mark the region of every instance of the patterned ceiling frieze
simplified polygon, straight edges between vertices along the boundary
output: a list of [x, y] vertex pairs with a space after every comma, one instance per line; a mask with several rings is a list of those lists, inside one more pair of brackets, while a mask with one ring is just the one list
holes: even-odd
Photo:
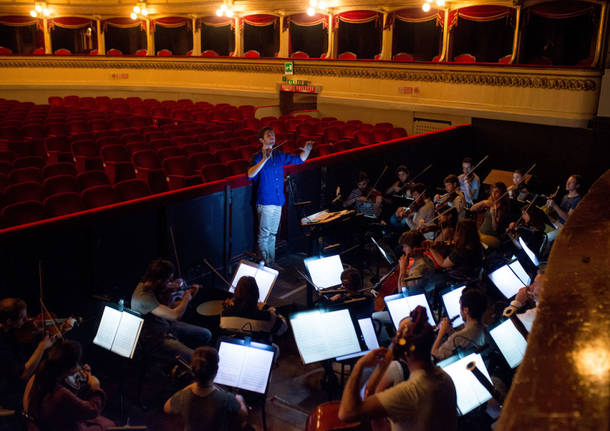
[[[502, 72], [478, 70], [466, 71], [449, 71], [445, 69], [433, 70], [429, 69], [421, 70], [408, 69], [408, 67], [385, 67], [327, 64], [297, 64], [294, 65], [294, 75], [403, 81], [413, 81], [467, 85], [496, 86], [578, 91], [597, 91], [599, 81], [590, 77], [546, 75], [542, 73], [510, 72]], [[152, 60], [126, 61], [115, 60], [109, 61], [93, 59], [49, 59], [1, 58], [0, 68], [66, 68], [107, 69], [171, 70], [217, 72], [260, 73], [284, 75], [283, 62], [261, 63], [237, 61], [214, 62], [192, 60], [188, 61], [158, 61]]]

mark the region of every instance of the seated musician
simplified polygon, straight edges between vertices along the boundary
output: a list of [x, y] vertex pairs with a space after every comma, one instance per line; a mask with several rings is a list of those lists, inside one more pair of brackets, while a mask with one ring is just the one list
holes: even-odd
[[458, 214], [455, 208], [452, 208], [443, 214], [439, 215], [438, 224], [440, 231], [436, 236], [434, 240], [435, 244], [451, 242], [453, 239], [455, 234], [455, 230], [458, 222]]
[[525, 202], [531, 196], [524, 178], [522, 170], [516, 169], [512, 175], [512, 184], [507, 188], [509, 198], [514, 199], [520, 202]]
[[464, 219], [465, 215], [465, 201], [464, 196], [459, 187], [459, 181], [457, 175], [448, 175], [444, 180], [444, 186], [447, 193], [443, 195], [436, 194], [433, 200], [438, 213], [443, 213], [449, 208], [455, 208], [458, 214], [458, 220]]
[[190, 363], [195, 382], [174, 394], [165, 404], [163, 410], [167, 414], [178, 415], [182, 417], [185, 431], [198, 430], [238, 431], [245, 427], [248, 415], [248, 411], [242, 396], [221, 390], [214, 386], [213, 382], [218, 370], [219, 357], [217, 351], [211, 347], [198, 347], [194, 352]]
[[220, 324], [220, 328], [228, 330], [255, 332], [264, 333], [272, 335], [282, 335], [287, 329], [287, 324], [284, 317], [276, 313], [275, 308], [263, 308], [264, 304], [259, 302], [259, 289], [254, 277], [248, 276], [243, 276], [238, 280], [232, 299], [225, 301], [225, 307], [221, 313]]
[[403, 195], [407, 193], [409, 184], [408, 180], [409, 172], [406, 166], [400, 164], [396, 170], [397, 181], [392, 184], [385, 192], [385, 196], [399, 195]]
[[458, 177], [461, 190], [467, 204], [471, 205], [478, 200], [481, 182], [476, 173], [472, 172], [473, 165], [473, 161], [470, 157], [466, 157], [462, 162], [462, 169], [463, 173]]
[[566, 183], [566, 190], [568, 193], [564, 195], [559, 205], [552, 199], [547, 199], [547, 206], [555, 211], [558, 215], [562, 224], [566, 221], [578, 204], [582, 198], [581, 192], [582, 176], [575, 174], [569, 177]]
[[[432, 355], [438, 360], [442, 360], [456, 353], [457, 347], [465, 349], [484, 346], [486, 342], [485, 335], [485, 328], [481, 320], [486, 309], [487, 305], [487, 299], [485, 295], [481, 290], [474, 288], [467, 288], [462, 291], [460, 302], [460, 314], [465, 323], [463, 329], [453, 332], [452, 326], [448, 317], [446, 317], [440, 322], [438, 334], [431, 350]], [[447, 339], [443, 343], [444, 335], [450, 334]]]
[[522, 215], [519, 223], [511, 222], [507, 230], [508, 233], [521, 237], [529, 249], [539, 258], [540, 250], [544, 241], [544, 236], [546, 220], [546, 216], [539, 208], [534, 205], [527, 205], [522, 208]]
[[342, 203], [345, 208], [353, 206], [356, 212], [364, 214], [367, 217], [376, 218], [380, 215], [382, 202], [382, 196], [380, 192], [370, 186], [370, 180], [368, 174], [365, 172], [360, 172], [358, 177], [357, 188], [353, 189], [347, 199]]
[[448, 248], [437, 245], [433, 245], [430, 251], [435, 261], [440, 267], [448, 269], [448, 274], [452, 281], [459, 282], [471, 280], [477, 277], [482, 263], [483, 257], [482, 248], [475, 221], [468, 219], [461, 221], [457, 224], [453, 241]]
[[[402, 207], [398, 208], [390, 221], [391, 224], [395, 226], [408, 226], [409, 229], [413, 230], [430, 223], [434, 217], [434, 205], [432, 201], [427, 195], [426, 187], [423, 183], [418, 183], [413, 186], [411, 190], [414, 201], [409, 207]], [[428, 239], [433, 239], [433, 233], [426, 233], [425, 236]]]
[[520, 289], [514, 299], [504, 311], [504, 315], [510, 310], [511, 313], [525, 308], [529, 304], [533, 304], [533, 307], [529, 308], [525, 311], [517, 315], [523, 323], [528, 332], [530, 332], [536, 316], [539, 295], [543, 290], [545, 282], [544, 268], [541, 268], [531, 284]]
[[181, 320], [191, 299], [197, 292], [197, 287], [181, 292], [182, 297], [178, 300], [172, 301], [172, 291], [178, 283], [174, 279], [175, 266], [170, 262], [162, 259], [157, 259], [150, 264], [140, 282], [133, 293], [131, 300], [131, 308], [143, 315], [145, 321], [140, 339], [145, 350], [149, 352], [159, 352], [172, 358], [178, 354], [186, 361], [190, 361], [193, 352], [192, 348], [182, 343], [187, 341], [191, 347], [197, 347], [209, 343], [211, 336], [211, 332], [205, 328], [183, 322]]
[[[338, 414], [339, 419], [348, 422], [384, 417], [389, 419], [393, 430], [453, 431], [457, 426], [456, 392], [452, 379], [439, 367], [432, 364], [430, 351], [434, 338], [433, 328], [428, 323], [424, 307], [419, 306], [411, 313], [411, 317], [402, 331], [398, 333], [394, 339], [392, 351], [385, 348], [374, 349], [358, 361], [353, 368], [344, 390]], [[374, 394], [362, 400], [360, 396], [360, 382], [365, 368], [376, 367], [373, 374], [383, 375], [394, 358], [406, 360], [409, 370], [409, 379], [386, 390], [375, 393], [377, 388], [370, 388], [370, 392]]]
[[506, 185], [501, 182], [497, 182], [492, 186], [490, 198], [479, 202], [471, 207], [471, 211], [475, 212], [480, 211], [486, 211], [484, 217], [483, 222], [479, 228], [480, 240], [489, 248], [495, 249], [501, 246], [501, 237], [505, 232], [511, 221], [517, 219], [512, 203], [508, 198]]
[[80, 365], [82, 350], [81, 345], [73, 340], [61, 340], [48, 350], [47, 356], [41, 363], [39, 368], [28, 383], [24, 396], [24, 410], [33, 418], [40, 431], [102, 431], [115, 425], [112, 421], [100, 415], [105, 403], [105, 394], [102, 390], [98, 378], [93, 375], [88, 365]]
[[[40, 330], [35, 327], [35, 322], [28, 320], [26, 303], [22, 300], [17, 298], [6, 298], [0, 301], [0, 365], [0, 406], [10, 409], [20, 408], [25, 384], [35, 372], [45, 353], [54, 343], [56, 336], [41, 333], [37, 343], [29, 343]], [[61, 324], [60, 330], [65, 331], [70, 329], [74, 323], [74, 319], [68, 319]]]
[[346, 304], [348, 309], [350, 309], [353, 318], [356, 319], [368, 317], [373, 313], [374, 305], [374, 297], [367, 291], [363, 291], [363, 285], [360, 273], [356, 268], [350, 268], [343, 271], [340, 276], [342, 284], [340, 288], [341, 292], [336, 294], [330, 298], [330, 302], [337, 304]]

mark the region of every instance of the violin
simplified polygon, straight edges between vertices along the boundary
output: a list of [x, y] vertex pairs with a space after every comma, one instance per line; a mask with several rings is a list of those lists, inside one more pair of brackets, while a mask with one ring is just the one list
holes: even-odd
[[457, 190], [445, 194], [439, 197], [438, 201], [436, 202], [435, 203], [435, 208], [438, 212], [442, 212], [448, 208], [452, 202], [456, 199], [458, 195]]
[[76, 318], [72, 317], [62, 318], [55, 318], [54, 314], [42, 313], [35, 317], [27, 319], [25, 323], [19, 328], [15, 330], [15, 337], [18, 342], [24, 344], [28, 344], [34, 341], [39, 336], [43, 334], [48, 334], [53, 338], [57, 338], [61, 336], [83, 321], [81, 317]]
[[193, 295], [201, 285], [195, 284], [189, 286], [182, 278], [178, 278], [167, 283], [156, 291], [157, 298], [160, 303], [169, 307], [172, 307], [183, 298], [185, 292], [190, 290]]

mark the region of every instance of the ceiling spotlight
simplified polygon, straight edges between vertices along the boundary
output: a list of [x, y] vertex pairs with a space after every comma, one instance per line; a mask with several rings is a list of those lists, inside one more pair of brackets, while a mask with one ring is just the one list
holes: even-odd
[[31, 16], [35, 18], [36, 16], [37, 18], [37, 14], [36, 10], [31, 10], [30, 13]]
[[130, 16], [132, 20], [136, 20], [137, 18], [137, 14], [134, 12], [133, 11], [130, 15]]
[[36, 4], [34, 10], [35, 8], [35, 11], [39, 13], [42, 12], [42, 6], [40, 4]]
[[422, 10], [425, 12], [429, 12], [431, 8], [430, 4], [428, 3], [424, 3], [422, 6]]
[[234, 14], [233, 10], [230, 9], [225, 12], [226, 16], [230, 18], [234, 16]]
[[312, 7], [311, 7], [307, 9], [307, 15], [310, 16], [314, 16], [315, 14], [315, 9]]
[[141, 11], [141, 10], [139, 6], [135, 6], [133, 7], [133, 11], [135, 14], [139, 14]]
[[43, 10], [43, 15], [45, 16], [49, 16], [51, 12], [49, 9], [45, 8]]
[[141, 13], [143, 16], [147, 16], [148, 14], [148, 10], [146, 8], [142, 8]]
[[216, 11], [216, 15], [220, 17], [223, 16], [223, 11], [221, 9], [217, 9]]

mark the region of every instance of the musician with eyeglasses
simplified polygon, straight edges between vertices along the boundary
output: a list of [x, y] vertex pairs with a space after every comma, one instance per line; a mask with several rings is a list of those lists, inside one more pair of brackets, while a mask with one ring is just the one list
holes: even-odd
[[455, 175], [448, 175], [444, 180], [444, 185], [446, 193], [443, 195], [436, 194], [433, 199], [438, 214], [439, 213], [443, 213], [449, 208], [455, 208], [458, 214], [458, 220], [464, 219], [465, 215], [465, 206], [466, 204], [464, 196], [459, 187], [459, 178]]
[[473, 160], [469, 157], [465, 157], [462, 162], [462, 174], [458, 177], [461, 189], [467, 204], [472, 205], [478, 200], [481, 182], [477, 174], [473, 172]]

